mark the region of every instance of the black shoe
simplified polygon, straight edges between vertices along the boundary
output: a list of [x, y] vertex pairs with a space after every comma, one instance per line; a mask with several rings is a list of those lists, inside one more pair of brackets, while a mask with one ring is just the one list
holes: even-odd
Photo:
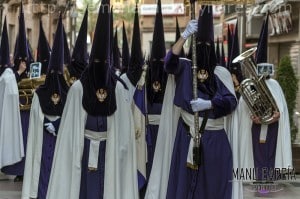
[[14, 182], [22, 182], [23, 180], [23, 176], [17, 176], [14, 178]]

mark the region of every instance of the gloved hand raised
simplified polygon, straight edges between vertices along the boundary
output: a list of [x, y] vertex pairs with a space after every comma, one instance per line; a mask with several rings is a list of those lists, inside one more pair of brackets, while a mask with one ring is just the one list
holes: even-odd
[[182, 38], [186, 40], [189, 37], [194, 33], [197, 32], [198, 28], [198, 21], [195, 19], [191, 20], [190, 20], [186, 28], [182, 34], [181, 33]]
[[56, 135], [55, 130], [56, 132], [56, 130], [52, 123], [48, 122], [50, 123], [46, 123], [43, 125], [47, 128], [46, 129], [49, 133], [54, 135], [55, 137]]
[[201, 98], [199, 98], [195, 100], [191, 100], [190, 102], [193, 112], [203, 111], [204, 110], [211, 109], [212, 107], [211, 101], [209, 100], [205, 100]]

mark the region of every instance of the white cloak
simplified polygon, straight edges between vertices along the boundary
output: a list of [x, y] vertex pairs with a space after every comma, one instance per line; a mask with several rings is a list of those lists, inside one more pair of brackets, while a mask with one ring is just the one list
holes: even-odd
[[[122, 76], [121, 74], [121, 79], [125, 82], [128, 88], [131, 101], [132, 110], [134, 121], [135, 136], [136, 144], [136, 153], [137, 169], [145, 179], [146, 181], [146, 173], [147, 153], [146, 132], [145, 116], [137, 106], [134, 100], [134, 95], [137, 88], [138, 90], [138, 86], [134, 86], [130, 81], [127, 76], [127, 74], [123, 74]], [[145, 90], [145, 85], [142, 85], [144, 88]]]
[[[175, 94], [175, 87], [176, 87], [174, 75], [169, 75], [166, 87], [163, 104], [160, 123], [159, 126], [158, 134], [154, 157], [153, 162], [152, 171], [150, 175], [149, 181], [145, 197], [145, 199], [165, 199], [168, 185], [170, 167], [174, 142], [175, 140], [178, 122], [180, 115], [180, 108], [174, 105], [173, 101]], [[233, 131], [237, 124], [234, 119], [237, 119], [236, 111], [226, 117], [224, 123], [224, 128], [227, 133], [232, 148], [233, 154], [233, 167], [236, 168], [238, 167], [238, 145], [236, 137], [237, 131]], [[229, 91], [234, 95], [235, 95], [234, 87], [231, 78], [231, 76], [227, 69], [217, 65], [214, 72], [220, 79]], [[243, 199], [242, 187], [239, 182], [233, 182], [233, 189], [232, 198], [239, 199]]]
[[[293, 168], [292, 163], [291, 140], [290, 131], [290, 127], [288, 111], [286, 102], [285, 97], [281, 88], [277, 81], [273, 79], [270, 79], [265, 81], [276, 103], [280, 113], [276, 151], [275, 160], [275, 168], [281, 168], [291, 169]], [[240, 103], [238, 109], [239, 118], [240, 118], [239, 126], [240, 138], [241, 149], [240, 156], [240, 160], [241, 168], [246, 169], [253, 169], [254, 167], [252, 139], [252, 134], [251, 129], [252, 125], [252, 121], [250, 118], [250, 111], [242, 97], [241, 96]]]
[[2, 74], [0, 78], [0, 169], [5, 166], [11, 165], [21, 161], [22, 157], [24, 157], [24, 149], [21, 122], [19, 103], [19, 97], [18, 88], [15, 76], [11, 68], [7, 68]]
[[45, 116], [51, 121], [55, 121], [57, 118], [57, 116], [48, 116], [43, 114], [42, 110], [40, 106], [39, 99], [36, 93], [34, 93], [30, 113], [29, 127], [28, 132], [27, 143], [26, 156], [24, 174], [23, 184], [22, 191], [22, 199], [37, 198], [40, 173], [41, 159], [42, 155], [43, 135], [43, 124]]
[[[138, 199], [137, 174], [134, 130], [129, 91], [124, 89], [123, 85], [117, 81], [115, 92], [116, 96], [117, 110], [112, 116], [107, 117], [107, 135], [105, 161], [104, 199]], [[80, 81], [76, 81], [69, 90], [61, 121], [57, 139], [51, 175], [47, 195], [47, 199], [79, 199], [81, 173], [81, 162], [84, 144], [84, 133], [87, 116], [87, 112], [83, 108], [82, 103], [83, 89]]]

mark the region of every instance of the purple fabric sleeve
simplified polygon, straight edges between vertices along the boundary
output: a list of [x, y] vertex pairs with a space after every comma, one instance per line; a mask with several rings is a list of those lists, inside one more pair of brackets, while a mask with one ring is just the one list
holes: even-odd
[[169, 51], [166, 56], [165, 59], [165, 71], [170, 74], [175, 74], [175, 75], [179, 73], [180, 72], [179, 55], [175, 55], [172, 51], [173, 50], [169, 50]]
[[224, 116], [231, 113], [236, 107], [237, 105], [237, 101], [234, 95], [231, 93], [229, 91], [221, 82], [218, 82], [218, 90], [215, 95], [211, 101], [212, 102], [213, 110], [215, 117], [218, 118]]

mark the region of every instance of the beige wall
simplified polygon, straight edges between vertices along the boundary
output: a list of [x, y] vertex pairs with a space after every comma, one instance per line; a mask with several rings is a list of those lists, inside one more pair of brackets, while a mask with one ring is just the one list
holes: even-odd
[[[37, 7], [36, 4], [32, 4], [32, 0], [23, 1], [24, 5], [23, 4], [25, 21], [26, 35], [29, 41], [34, 54], [35, 53], [37, 46], [39, 34], [39, 19], [41, 18], [43, 23], [43, 27], [50, 46], [52, 46], [52, 42], [54, 33], [56, 29], [57, 20], [58, 12], [55, 11], [55, 4], [48, 5], [44, 4], [43, 7]], [[18, 32], [18, 19], [20, 6], [19, 1], [12, 0], [5, 4], [4, 3], [3, 16], [3, 21], [5, 15], [7, 19], [7, 26], [9, 34], [10, 52], [13, 53], [16, 39]], [[68, 21], [64, 19], [64, 24], [67, 32], [69, 32]]]

